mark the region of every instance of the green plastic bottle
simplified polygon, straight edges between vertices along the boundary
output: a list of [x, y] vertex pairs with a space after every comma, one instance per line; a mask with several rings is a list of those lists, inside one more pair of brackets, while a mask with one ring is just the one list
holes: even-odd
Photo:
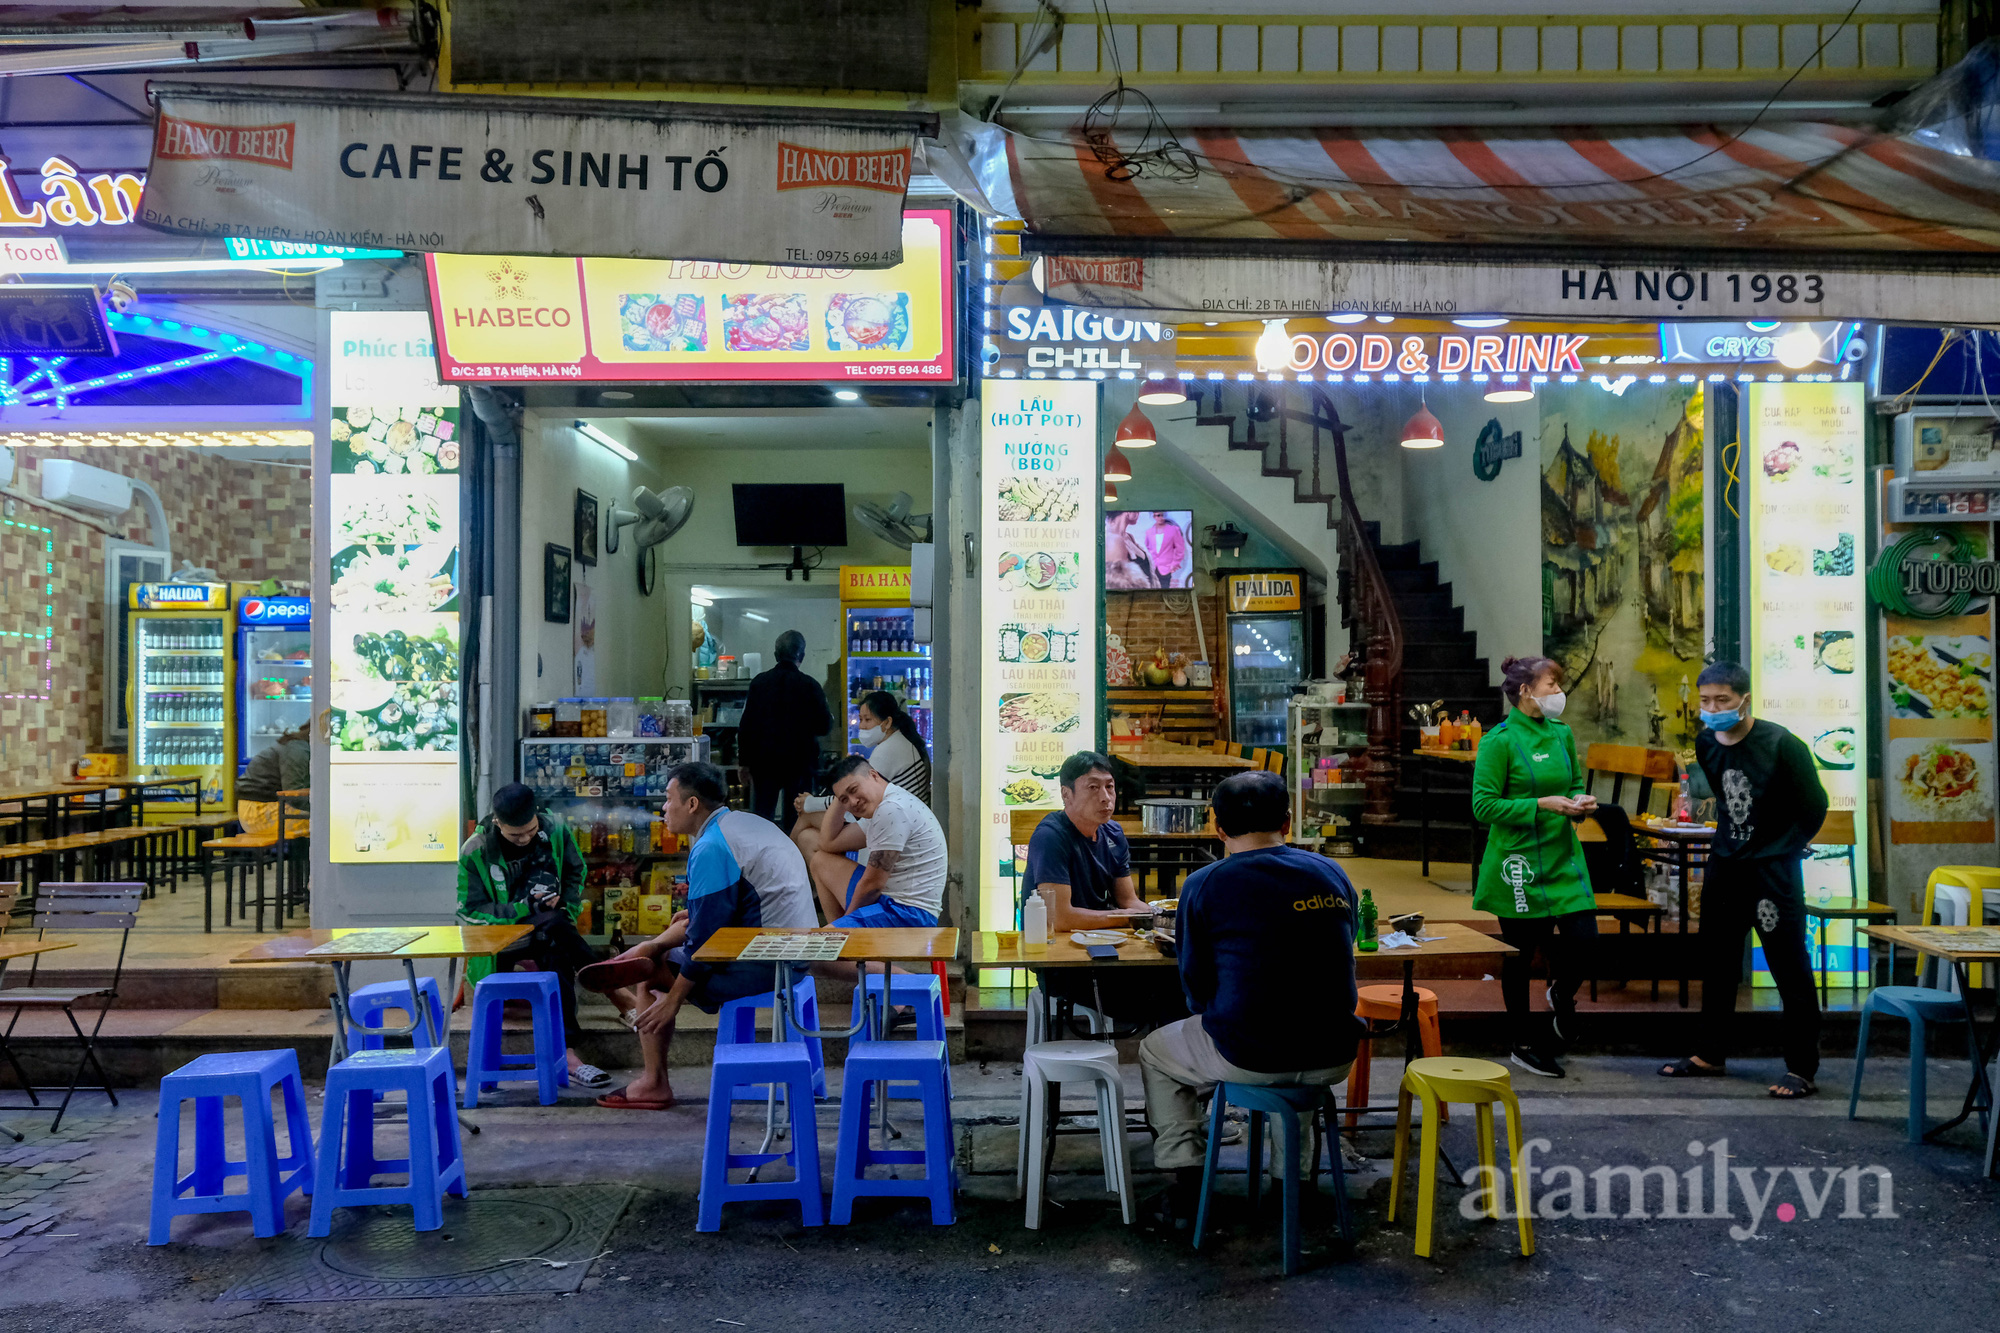
[[1377, 925], [1378, 910], [1369, 890], [1364, 887], [1359, 910], [1359, 922], [1356, 947], [1361, 952], [1373, 952], [1378, 950]]

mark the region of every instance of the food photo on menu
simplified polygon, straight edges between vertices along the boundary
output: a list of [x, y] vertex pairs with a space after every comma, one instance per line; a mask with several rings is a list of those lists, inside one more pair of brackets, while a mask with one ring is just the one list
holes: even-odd
[[457, 614], [385, 614], [368, 618], [337, 616], [333, 631], [330, 726], [336, 746], [343, 751], [452, 752], [457, 750], [457, 713], [460, 663]]
[[333, 473], [362, 475], [421, 475], [456, 472], [459, 462], [457, 407], [409, 407], [381, 408], [357, 405], [333, 408], [329, 424]]
[[1990, 720], [1993, 678], [1991, 639], [1981, 636], [1897, 634], [1888, 638], [1886, 662], [1893, 716], [1900, 719], [1965, 720]]
[[1816, 631], [1813, 635], [1813, 663], [1816, 670], [1835, 675], [1851, 675], [1856, 669], [1858, 640], [1852, 631], [1843, 630]]
[[1991, 775], [1986, 771], [1991, 762], [1991, 743], [1908, 738], [1890, 739], [1885, 772], [1891, 783], [1891, 819], [1906, 822], [1972, 822], [1990, 819], [1994, 812]]

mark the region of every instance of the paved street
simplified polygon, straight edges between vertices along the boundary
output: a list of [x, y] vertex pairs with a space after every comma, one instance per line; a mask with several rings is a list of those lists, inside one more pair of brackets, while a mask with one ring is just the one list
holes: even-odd
[[[612, 1330], [639, 1327], [872, 1330], [1009, 1327], [1052, 1320], [1083, 1329], [1168, 1320], [1185, 1329], [1323, 1326], [1336, 1316], [1392, 1330], [1456, 1322], [1503, 1329], [1828, 1328], [1930, 1327], [1982, 1319], [1991, 1305], [1990, 1256], [2000, 1182], [1981, 1182], [1971, 1125], [1927, 1147], [1904, 1142], [1902, 1060], [1872, 1061], [1859, 1123], [1845, 1120], [1846, 1062], [1828, 1062], [1819, 1100], [1784, 1106], [1760, 1095], [1770, 1072], [1754, 1061], [1729, 1080], [1664, 1086], [1643, 1060], [1576, 1059], [1568, 1081], [1524, 1087], [1524, 1124], [1535, 1147], [1536, 1256], [1516, 1255], [1513, 1224], [1466, 1221], [1456, 1189], [1441, 1184], [1436, 1257], [1412, 1256], [1410, 1219], [1385, 1224], [1386, 1179], [1356, 1182], [1359, 1244], [1350, 1256], [1331, 1248], [1330, 1196], [1311, 1202], [1307, 1274], [1280, 1279], [1275, 1211], [1249, 1226], [1237, 1174], [1224, 1185], [1220, 1242], [1196, 1255], [1184, 1236], [1122, 1224], [1098, 1177], [1094, 1135], [1063, 1139], [1047, 1226], [1028, 1233], [1012, 1195], [1018, 1085], [1013, 1067], [961, 1070], [957, 1104], [966, 1186], [957, 1225], [934, 1229], [920, 1206], [864, 1205], [852, 1227], [801, 1228], [795, 1210], [779, 1204], [732, 1205], [719, 1235], [692, 1230], [705, 1089], [686, 1077], [682, 1105], [664, 1114], [611, 1113], [577, 1101], [540, 1109], [515, 1094], [476, 1116], [483, 1132], [466, 1140], [475, 1200], [482, 1189], [629, 1184], [638, 1192], [576, 1294], [299, 1304], [228, 1299], [226, 1292], [301, 1238], [254, 1241], [243, 1216], [181, 1219], [167, 1248], [143, 1245], [154, 1120], [150, 1094], [131, 1093], [108, 1115], [94, 1103], [50, 1139], [44, 1117], [9, 1116], [29, 1140], [0, 1154], [0, 1302], [9, 1330], [234, 1329]], [[1949, 1114], [1966, 1084], [1963, 1063], [1932, 1064], [1933, 1116]], [[1675, 1207], [1667, 1208], [1655, 1170], [1635, 1214], [1624, 1167], [1676, 1172]], [[1449, 1125], [1445, 1147], [1462, 1166], [1472, 1161], [1470, 1115]], [[1715, 1145], [1727, 1139], [1727, 1208], [1716, 1208]], [[1369, 1158], [1387, 1157], [1389, 1134], [1370, 1130], [1360, 1140]], [[820, 1108], [828, 1172], [836, 1110]], [[748, 1139], [759, 1112], [738, 1108], [738, 1144]], [[429, 1251], [476, 1240], [446, 1228]], [[1141, 1146], [1142, 1189], [1158, 1187]]]

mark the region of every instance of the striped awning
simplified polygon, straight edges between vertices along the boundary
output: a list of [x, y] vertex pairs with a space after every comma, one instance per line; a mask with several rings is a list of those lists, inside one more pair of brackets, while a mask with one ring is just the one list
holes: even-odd
[[1175, 147], [1113, 134], [1092, 143], [1019, 135], [988, 124], [971, 137], [979, 186], [994, 209], [1021, 218], [1032, 232], [1059, 236], [1301, 242], [1402, 242], [1456, 245], [1851, 251], [1980, 255], [2000, 253], [2000, 165], [1938, 137], [1793, 121], [1741, 130], [1707, 126], [1591, 128], [1183, 131]]

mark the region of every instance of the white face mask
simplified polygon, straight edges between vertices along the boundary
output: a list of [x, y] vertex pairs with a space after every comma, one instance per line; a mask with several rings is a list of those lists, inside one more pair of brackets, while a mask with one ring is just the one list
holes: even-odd
[[860, 743], [872, 748], [881, 744], [886, 737], [885, 730], [879, 726], [862, 730], [859, 734]]
[[1537, 701], [1543, 717], [1548, 720], [1555, 720], [1561, 717], [1566, 707], [1566, 693], [1561, 690], [1539, 697]]

